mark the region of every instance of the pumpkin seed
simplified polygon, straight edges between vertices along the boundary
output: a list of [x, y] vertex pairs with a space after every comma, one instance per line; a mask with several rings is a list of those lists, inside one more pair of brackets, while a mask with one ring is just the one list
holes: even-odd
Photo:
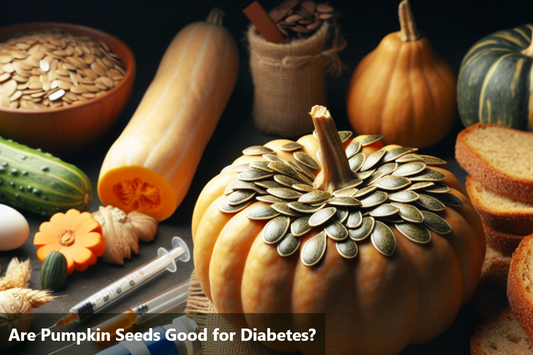
[[291, 200], [293, 199], [297, 199], [302, 196], [302, 193], [292, 189], [282, 187], [280, 188], [271, 188], [267, 189], [267, 192], [272, 195], [279, 198], [287, 199]]
[[384, 217], [379, 219], [383, 222], [387, 222], [393, 224], [399, 224], [406, 223], [406, 221], [401, 218], [398, 217], [398, 214], [396, 214], [389, 217]]
[[433, 231], [439, 234], [444, 235], [450, 233], [452, 229], [451, 225], [445, 220], [438, 215], [432, 212], [422, 211], [424, 218], [424, 225]]
[[342, 143], [346, 142], [353, 134], [353, 132], [351, 131], [340, 131], [338, 132]]
[[446, 185], [445, 184], [436, 182], [433, 186], [430, 187], [425, 189], [425, 192], [431, 193], [435, 193], [437, 194], [450, 192], [450, 188]]
[[263, 202], [275, 204], [273, 203], [287, 203], [290, 201], [288, 200], [283, 199], [270, 195], [262, 195], [256, 197], [256, 200]]
[[438, 200], [446, 205], [453, 207], [461, 207], [463, 206], [463, 202], [460, 198], [449, 192], [447, 193], [440, 193], [433, 196], [438, 199]]
[[287, 152], [291, 152], [300, 149], [304, 147], [299, 143], [295, 142], [290, 142], [285, 144], [280, 147], [281, 150]]
[[384, 176], [383, 172], [379, 171], [375, 171], [367, 181], [366, 180], [367, 185], [368, 185], [372, 184], [376, 182], [381, 178]]
[[409, 204], [405, 204], [396, 202], [392, 202], [391, 204], [399, 209], [399, 213], [400, 217], [406, 221], [414, 223], [422, 223], [424, 219], [424, 218], [421, 212], [414, 206]]
[[283, 257], [287, 257], [295, 253], [299, 248], [301, 243], [301, 239], [299, 238], [294, 237], [291, 233], [287, 233], [282, 239], [278, 245], [277, 248], [278, 254]]
[[437, 157], [426, 155], [420, 155], [420, 157], [424, 160], [426, 164], [433, 165], [446, 165], [447, 163], [446, 161], [441, 159]]
[[423, 194], [419, 194], [419, 198], [415, 203], [430, 210], [431, 211], [441, 211], [445, 209], [445, 205], [441, 202], [435, 198], [431, 196]]
[[271, 219], [280, 215], [280, 213], [272, 208], [271, 206], [266, 206], [262, 205], [251, 209], [247, 212], [247, 217], [252, 220], [264, 220]]
[[297, 161], [295, 161], [294, 164], [296, 164], [300, 170], [307, 175], [313, 178], [314, 178], [314, 170], [301, 163]]
[[362, 219], [362, 223], [361, 224], [358, 228], [352, 229], [348, 229], [349, 235], [352, 240], [356, 241], [360, 241], [365, 239], [370, 235], [373, 230], [375, 226], [375, 220], [372, 216], [367, 216]]
[[400, 163], [419, 162], [425, 162], [423, 158], [420, 155], [416, 154], [406, 154], [396, 159], [396, 162]]
[[304, 192], [309, 192], [317, 190], [313, 187], [309, 185], [300, 183], [298, 183], [293, 185], [292, 184], [292, 188], [296, 190]]
[[298, 176], [297, 178], [302, 182], [311, 186], [313, 185], [314, 177], [313, 180], [307, 178], [306, 175], [302, 174], [297, 172]]
[[299, 162], [304, 165], [312, 169], [318, 169], [319, 167], [318, 163], [310, 156], [309, 155], [305, 153], [300, 151], [297, 151], [293, 153], [294, 158]]
[[290, 218], [285, 216], [280, 216], [270, 220], [265, 226], [262, 231], [262, 237], [263, 241], [267, 244], [274, 244], [280, 241], [284, 237], [287, 232], [289, 228], [290, 222]]
[[269, 162], [267, 161], [254, 161], [249, 164], [249, 167], [252, 169], [256, 169], [264, 171], [271, 173], [273, 173], [273, 171], [269, 168], [268, 167]]
[[411, 162], [413, 163], [408, 163], [400, 166], [392, 175], [401, 176], [405, 176], [405, 177], [417, 174], [419, 173], [426, 168], [426, 164], [422, 162]]
[[298, 174], [295, 169], [285, 162], [270, 162], [268, 166], [271, 169], [275, 172], [294, 178], [294, 179], [298, 179]]
[[396, 160], [398, 163], [397, 159], [407, 154], [418, 150], [417, 148], [407, 147], [401, 147], [397, 148], [394, 148], [386, 151], [386, 153], [383, 159], [383, 162], [390, 162]]
[[376, 151], [368, 156], [363, 164], [362, 168], [361, 166], [361, 171], [365, 171], [370, 169], [374, 167], [382, 158], [385, 155], [386, 151], [382, 149]]
[[352, 197], [344, 196], [340, 196], [338, 197], [334, 197], [330, 199], [327, 203], [330, 205], [336, 206], [357, 207], [362, 206], [361, 201]]
[[348, 160], [351, 171], [355, 173], [359, 171], [363, 165], [366, 159], [366, 156], [362, 153], [358, 153], [353, 156]]
[[273, 176], [273, 174], [265, 171], [256, 169], [253, 169], [248, 171], [240, 173], [239, 174], [238, 176], [239, 180], [244, 181], [252, 182], [254, 181], [266, 179]]
[[247, 148], [242, 151], [243, 155], [252, 156], [256, 155], [271, 154], [276, 154], [276, 153], [273, 149], [260, 145], [256, 145]]
[[346, 149], [346, 155], [348, 159], [349, 159], [359, 152], [361, 150], [362, 146], [360, 142], [358, 141], [352, 141], [348, 146]]
[[322, 258], [326, 251], [327, 239], [325, 232], [321, 232], [308, 240], [304, 245], [301, 252], [301, 259], [302, 263], [306, 266], [312, 266], [318, 263]]
[[398, 169], [399, 165], [399, 164], [395, 162], [390, 162], [392, 163], [387, 163], [382, 165], [377, 168], [377, 171], [381, 171], [384, 175], [388, 175], [388, 174], [392, 173]]
[[361, 140], [361, 144], [363, 147], [374, 143], [382, 139], [383, 137], [383, 135], [371, 135]]
[[386, 217], [391, 216], [399, 212], [399, 208], [390, 204], [382, 204], [380, 205], [369, 212], [371, 216], [375, 218], [380, 217]]
[[392, 175], [390, 176], [385, 176], [378, 180], [375, 184], [376, 187], [386, 190], [397, 190], [405, 187], [410, 185], [411, 181], [407, 178], [402, 176], [396, 176]]
[[222, 202], [221, 202], [218, 207], [220, 211], [227, 213], [234, 213], [238, 212], [242, 210], [249, 205], [251, 201], [247, 201], [242, 203], [238, 205], [230, 205], [227, 200]]
[[349, 214], [349, 211], [346, 209], [338, 208], [336, 214], [336, 218], [340, 223], [344, 223], [344, 222], [347, 218]]
[[302, 175], [303, 175], [309, 179], [309, 180], [314, 181], [315, 177], [313, 174], [311, 169], [298, 162], [296, 162], [288, 161], [289, 165], [295, 169], [296, 171]]
[[427, 228], [420, 224], [408, 223], [403, 223], [401, 224], [395, 224], [396, 229], [407, 238], [412, 241], [419, 244], [425, 244], [431, 241], [431, 234]]
[[367, 171], [356, 173], [355, 174], [356, 178], [362, 180], [364, 180], [372, 176], [372, 175], [376, 170], [374, 169], [372, 169]]
[[389, 198], [391, 201], [405, 203], [410, 203], [415, 201], [419, 199], [419, 195], [416, 193], [412, 191], [408, 190], [401, 190], [403, 191], [394, 192], [389, 194]]
[[320, 203], [324, 202], [330, 198], [332, 196], [331, 193], [324, 191], [316, 190], [307, 193], [298, 198], [298, 202], [313, 204], [314, 203]]
[[278, 175], [274, 175], [274, 181], [278, 183], [283, 186], [292, 188], [294, 184], [301, 184], [301, 182], [285, 175], [276, 174]]
[[327, 224], [324, 230], [325, 231], [327, 236], [336, 241], [340, 241], [345, 239], [348, 238], [348, 231], [344, 225], [337, 220], [333, 220]]
[[363, 196], [367, 195], [368, 193], [372, 192], [378, 188], [375, 186], [367, 186], [357, 191], [353, 197], [358, 199]]
[[349, 213], [348, 219], [347, 222], [347, 227], [350, 228], [358, 228], [361, 224], [363, 219], [361, 211], [357, 210]]
[[302, 214], [295, 211], [290, 208], [289, 209], [288, 203], [284, 202], [279, 202], [271, 205], [272, 208], [279, 212], [283, 215], [291, 217], [298, 217], [302, 216]]
[[248, 171], [250, 167], [250, 165], [249, 163], [245, 163], [243, 164], [239, 164], [231, 165], [227, 166], [222, 169], [221, 173], [234, 172], [241, 172]]
[[339, 197], [342, 196], [347, 196], [351, 197], [358, 191], [356, 188], [350, 187], [348, 188], [344, 188], [333, 192], [333, 196]]
[[376, 191], [369, 195], [363, 199], [360, 200], [362, 207], [367, 208], [373, 207], [378, 205], [388, 200], [388, 195], [386, 192], [380, 191]]
[[336, 242], [336, 247], [338, 252], [343, 258], [348, 259], [352, 259], [356, 257], [358, 253], [358, 247], [357, 245], [353, 240], [348, 238], [342, 241], [340, 241]]
[[228, 196], [227, 201], [229, 205], [234, 206], [241, 204], [250, 200], [256, 195], [256, 192], [255, 192], [251, 190], [237, 190], [232, 193]]
[[326, 204], [327, 203], [318, 204], [314, 206], [312, 205], [306, 204], [299, 202], [289, 202], [289, 207], [294, 210], [298, 212], [305, 213], [314, 213], [318, 211], [323, 208]]
[[319, 226], [323, 224], [333, 217], [336, 213], [337, 209], [334, 207], [328, 207], [320, 210], [316, 212], [310, 217], [309, 222], [309, 226], [314, 227]]
[[280, 158], [273, 154], [263, 154], [262, 157], [268, 161], [271, 162], [284, 162], [284, 160]]
[[425, 181], [423, 182], [418, 182], [411, 185], [407, 190], [412, 190], [412, 191], [426, 188], [434, 185], [434, 183], [433, 182]]
[[291, 234], [296, 237], [299, 237], [305, 234], [311, 230], [312, 228], [309, 224], [309, 220], [310, 216], [306, 215], [298, 218], [292, 222], [290, 227], [291, 231]]
[[278, 183], [273, 180], [262, 180], [260, 181], [253, 182], [258, 186], [266, 189], [271, 188], [282, 187], [284, 186]]
[[252, 190], [258, 193], [259, 194], [265, 194], [268, 192], [255, 184], [251, 182], [247, 182], [239, 180], [235, 180], [234, 182], [230, 183], [227, 187], [225, 191], [225, 194], [229, 194], [236, 190]]
[[443, 181], [446, 179], [446, 175], [441, 172], [431, 168], [427, 167], [422, 172], [417, 175], [412, 176], [410, 177], [411, 181]]
[[376, 220], [374, 229], [371, 234], [371, 239], [372, 243], [377, 250], [381, 253], [386, 256], [392, 256], [396, 248], [396, 240], [394, 234], [390, 228], [385, 224]]

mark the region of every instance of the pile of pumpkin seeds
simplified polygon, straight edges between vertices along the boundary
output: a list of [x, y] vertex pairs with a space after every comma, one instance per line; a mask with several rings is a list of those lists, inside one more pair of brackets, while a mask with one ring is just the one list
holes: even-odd
[[[354, 140], [345, 148], [350, 167], [356, 176], [352, 185], [331, 193], [313, 188], [313, 181], [319, 165], [313, 158], [302, 151], [303, 147], [297, 141], [282, 145], [281, 150], [292, 153], [295, 161], [286, 161], [278, 157], [275, 151], [265, 146], [252, 146], [243, 151], [244, 155], [261, 156], [266, 160], [227, 166], [222, 172], [238, 172], [238, 178], [225, 189], [226, 200], [218, 206], [221, 211], [227, 213], [237, 213], [256, 200], [269, 204], [248, 209], [247, 217], [252, 220], [268, 220], [262, 232], [262, 238], [265, 244], [277, 244], [277, 251], [282, 257], [290, 256], [300, 248], [301, 237], [315, 228], [322, 228], [321, 232], [308, 240], [302, 247], [301, 260], [305, 266], [314, 266], [324, 257], [328, 237], [335, 242], [338, 253], [346, 259], [356, 258], [358, 251], [357, 242], [362, 242], [369, 238], [376, 249], [387, 257], [393, 255], [396, 248], [396, 238], [391, 228], [396, 228], [401, 234], [414, 243], [425, 244], [431, 241], [431, 231], [444, 236], [453, 230], [449, 223], [437, 214], [447, 207], [462, 207], [463, 201], [451, 193], [449, 187], [442, 182], [446, 179], [445, 174], [431, 167], [446, 164], [444, 160], [431, 156], [414, 154], [416, 148], [401, 147], [388, 150], [381, 149], [367, 156], [362, 152], [362, 148], [380, 140], [383, 135], [373, 135], [360, 140]], [[353, 133], [348, 131], [339, 131], [341, 141], [346, 142]]]

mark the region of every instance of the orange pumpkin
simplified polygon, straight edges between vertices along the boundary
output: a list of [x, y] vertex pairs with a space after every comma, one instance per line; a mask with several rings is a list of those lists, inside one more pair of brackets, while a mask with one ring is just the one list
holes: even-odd
[[[460, 307], [471, 298], [476, 288], [485, 252], [485, 244], [482, 226], [469, 199], [453, 174], [433, 164], [446, 163], [440, 159], [414, 154], [412, 148], [381, 145], [378, 136], [362, 136], [346, 140], [347, 132], [338, 132], [327, 110], [315, 105], [312, 114], [318, 140], [312, 135], [303, 136], [296, 142], [282, 139], [245, 150], [243, 155], [205, 186], [195, 206], [192, 225], [195, 269], [204, 291], [220, 313], [234, 326], [263, 329], [274, 327], [272, 313], [295, 314], [288, 322], [299, 329], [313, 328], [317, 325], [298, 318], [297, 313], [326, 313], [326, 354], [395, 354], [411, 343], [426, 342], [443, 332], [453, 321]], [[314, 342], [268, 343], [276, 349], [311, 354], [324, 353]], [[332, 207], [336, 209], [334, 217], [325, 223], [315, 216]], [[368, 198], [386, 195], [386, 202], [373, 209]], [[402, 234], [405, 227], [420, 231], [423, 237], [414, 242], [413, 233], [407, 230], [410, 240]], [[400, 200], [418, 195], [415, 205], [392, 202]], [[415, 210], [424, 214], [423, 223], [407, 223], [419, 217]], [[367, 233], [361, 229], [373, 220], [373, 228]], [[391, 214], [390, 206], [400, 206], [402, 210]], [[319, 169], [312, 171], [311, 166], [320, 160]], [[314, 209], [319, 212], [301, 213], [306, 209]], [[431, 206], [433, 213], [421, 206]], [[405, 185], [399, 190], [394, 184]]]
[[353, 73], [347, 93], [347, 113], [352, 126], [358, 134], [384, 134], [384, 142], [425, 148], [439, 142], [452, 128], [456, 118], [456, 77], [449, 65], [434, 51], [427, 37], [423, 34], [418, 32], [410, 11], [407, 0], [403, 0], [400, 6], [399, 16], [402, 31], [386, 35], [376, 49], [362, 60]]

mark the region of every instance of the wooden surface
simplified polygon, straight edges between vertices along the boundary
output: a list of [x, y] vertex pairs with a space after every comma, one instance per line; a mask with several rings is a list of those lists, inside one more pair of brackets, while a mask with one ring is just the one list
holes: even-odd
[[[174, 35], [184, 26], [192, 21], [205, 19], [210, 9], [215, 5], [225, 11], [224, 23], [238, 40], [243, 39], [248, 23], [241, 11], [252, 2], [246, 0], [224, 1], [187, 1], [181, 0], [141, 1], [35, 1], [5, 0], [0, 3], [0, 26], [32, 21], [52, 21], [76, 23], [101, 29], [120, 38], [131, 47], [137, 62], [137, 78], [131, 99], [114, 129], [97, 144], [77, 154], [64, 158], [86, 172], [95, 188], [100, 167], [106, 152], [128, 122], [152, 79], [164, 52]], [[81, 300], [154, 257], [159, 247], [170, 247], [170, 239], [176, 235], [182, 237], [192, 249], [190, 225], [194, 203], [203, 186], [225, 166], [239, 156], [242, 149], [251, 145], [265, 143], [277, 137], [264, 134], [255, 129], [251, 115], [253, 91], [245, 42], [240, 41], [240, 73], [237, 85], [217, 128], [205, 152], [188, 195], [173, 216], [161, 224], [155, 242], [141, 243], [140, 256], [135, 256], [123, 266], [109, 265], [101, 261], [84, 272], [70, 275], [66, 289], [59, 294], [64, 296], [36, 310], [36, 312], [62, 313]], [[466, 1], [462, 0], [438, 1], [412, 0], [411, 6], [419, 28], [428, 35], [435, 48], [457, 73], [463, 56], [474, 42], [493, 31], [523, 24], [530, 20], [533, 8], [531, 1]], [[340, 129], [350, 129], [345, 108], [345, 96], [349, 78], [358, 62], [377, 45], [383, 36], [399, 29], [397, 1], [381, 0], [357, 1], [357, 7], [353, 6], [353, 1], [332, 1], [331, 4], [342, 13], [340, 23], [349, 46], [339, 55], [348, 68], [339, 79], [328, 79], [329, 108]], [[441, 336], [427, 344], [410, 346], [401, 354], [468, 354], [470, 338], [480, 320], [468, 304], [460, 312], [452, 326]], [[193, 269], [193, 263], [180, 264], [176, 274], [167, 273], [151, 284], [111, 307], [110, 312], [119, 311], [153, 295], [187, 278]], [[32, 237], [43, 220], [37, 216], [26, 213], [31, 229], [31, 236], [24, 246], [14, 251], [0, 253], [0, 264], [4, 270], [13, 255], [23, 259], [30, 258], [33, 269], [31, 286], [38, 289], [41, 262], [35, 257], [36, 249], [32, 244]], [[455, 138], [462, 126], [459, 120], [453, 130], [443, 141], [422, 153], [436, 155], [449, 161], [448, 167], [464, 184], [465, 174], [454, 159]], [[279, 2], [266, 0], [260, 2], [268, 10]], [[100, 205], [97, 198], [90, 210], [94, 210]]]

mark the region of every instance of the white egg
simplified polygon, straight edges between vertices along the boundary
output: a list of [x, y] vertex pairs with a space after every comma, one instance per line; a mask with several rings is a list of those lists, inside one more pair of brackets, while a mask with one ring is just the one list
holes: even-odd
[[0, 204], [0, 251], [7, 251], [15, 249], [23, 245], [26, 240], [28, 239], [30, 231], [28, 222], [23, 215], [16, 210], [6, 205]]

